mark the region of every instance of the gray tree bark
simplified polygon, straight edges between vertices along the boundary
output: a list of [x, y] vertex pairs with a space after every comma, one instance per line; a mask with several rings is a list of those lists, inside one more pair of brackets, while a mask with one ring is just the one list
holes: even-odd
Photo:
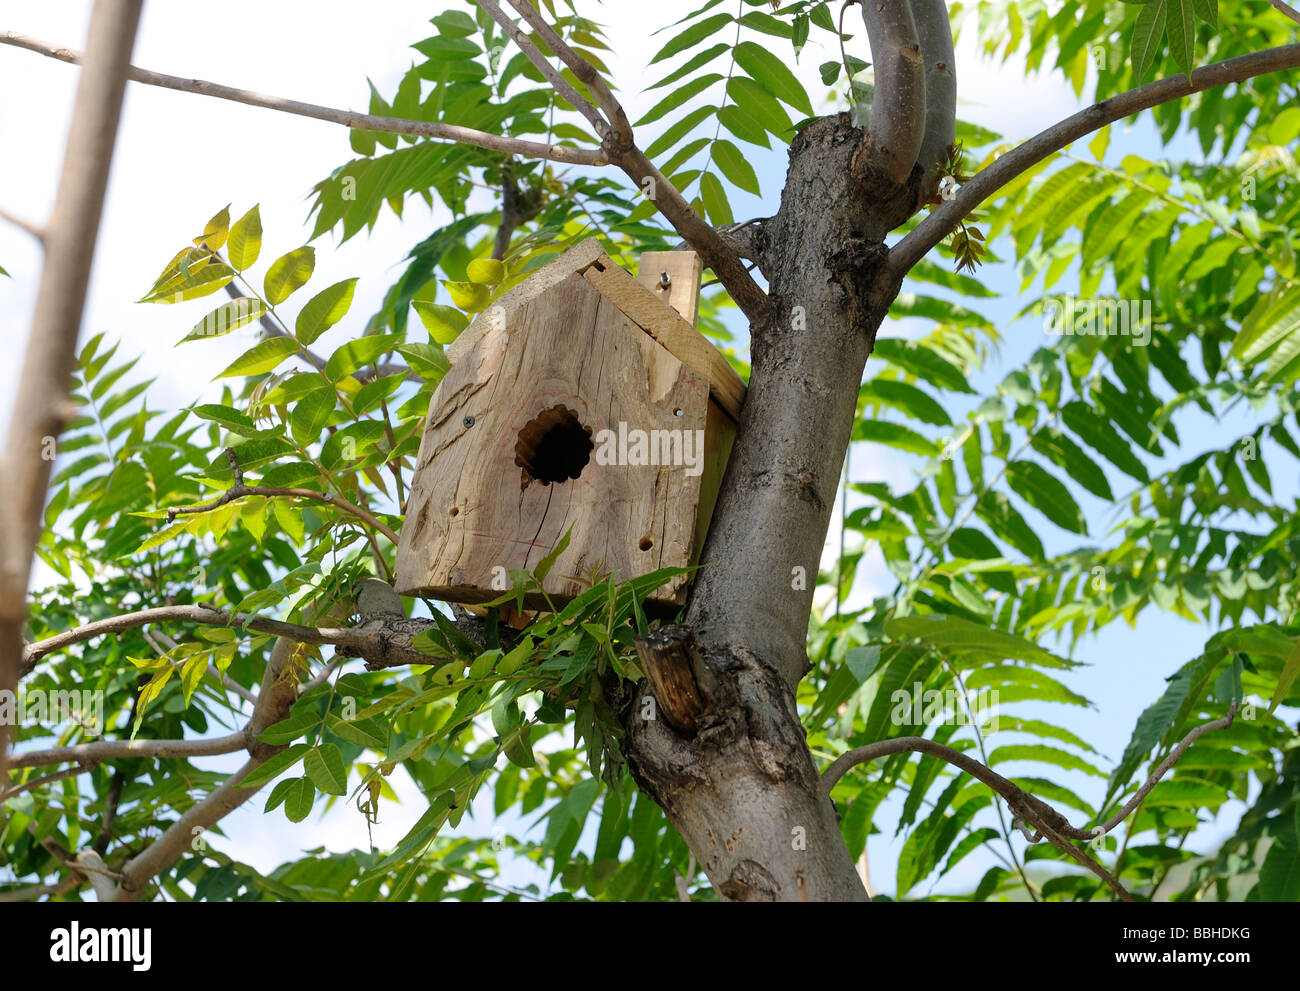
[[[695, 649], [686, 648], [676, 681], [693, 681], [695, 704], [690, 719], [660, 690], [652, 707], [639, 697], [627, 712], [628, 755], [637, 782], [665, 811], [722, 897], [729, 900], [861, 900], [867, 897], [839, 832], [837, 814], [821, 788], [795, 707], [795, 687], [810, 667], [804, 644], [818, 568], [853, 422], [863, 368], [898, 284], [888, 265], [883, 235], [917, 207], [914, 185], [883, 201], [867, 194], [852, 165], [866, 135], [840, 114], [808, 125], [794, 141], [780, 211], [762, 226], [758, 248], [772, 303], [763, 322], [752, 326], [750, 390], [685, 622], [695, 639]], [[664, 659], [642, 650], [646, 667], [667, 682]]]

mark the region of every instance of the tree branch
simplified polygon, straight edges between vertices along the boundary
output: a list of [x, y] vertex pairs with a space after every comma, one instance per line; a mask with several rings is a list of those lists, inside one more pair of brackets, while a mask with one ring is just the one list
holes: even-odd
[[45, 240], [45, 231], [38, 225], [12, 213], [0, 207], [0, 219], [9, 223], [21, 229], [43, 244]]
[[1106, 869], [1067, 840], [1091, 841], [1113, 829], [1138, 807], [1148, 793], [1195, 741], [1206, 733], [1231, 727], [1238, 707], [1234, 700], [1226, 716], [1194, 728], [1151, 774], [1147, 781], [1123, 810], [1102, 826], [1080, 829], [1071, 825], [1064, 815], [980, 762], [955, 749], [921, 737], [901, 737], [877, 742], [847, 751], [830, 764], [822, 774], [821, 785], [827, 796], [841, 777], [856, 765], [904, 752], [918, 752], [937, 757], [972, 775], [1003, 797], [1014, 816], [1034, 826], [1038, 833], [1025, 835], [1033, 843], [1045, 838], [1105, 881], [1122, 900], [1133, 901], [1132, 897]]
[[956, 98], [955, 58], [946, 0], [910, 0], [923, 59], [925, 103], [925, 126], [917, 160], [923, 170], [920, 187], [921, 202], [929, 202], [935, 199], [942, 166], [948, 159], [948, 149], [955, 143]]
[[[85, 65], [78, 81], [63, 166], [52, 214], [45, 228], [46, 255], [35, 306], [30, 336], [0, 467], [6, 498], [0, 504], [0, 692], [16, 689], [23, 647], [22, 629], [27, 617], [27, 591], [34, 551], [40, 535], [52, 462], [41, 455], [51, 440], [58, 438], [75, 411], [67, 390], [76, 362], [77, 344], [131, 55], [143, 0], [97, 0], [92, 10]], [[6, 780], [9, 726], [0, 720], [0, 781]]]
[[89, 762], [35, 778], [0, 793], [0, 803], [6, 802], [20, 794], [68, 777], [74, 776], [93, 769], [96, 762]]
[[870, 179], [873, 173], [880, 173], [896, 187], [907, 182], [921, 149], [926, 119], [927, 91], [921, 48], [909, 0], [860, 0], [874, 67], [875, 90], [867, 124], [867, 139], [855, 164], [855, 173]]
[[235, 484], [218, 498], [208, 503], [187, 507], [174, 507], [167, 510], [167, 523], [173, 522], [176, 516], [207, 512], [247, 496], [307, 498], [331, 504], [355, 516], [385, 536], [396, 546], [399, 542], [397, 534], [368, 511], [341, 497], [308, 489], [253, 486], [243, 484], [243, 472], [233, 451], [227, 448], [226, 453], [234, 474]]
[[510, 4], [538, 34], [549, 48], [559, 57], [588, 89], [607, 118], [617, 152], [624, 152], [634, 144], [630, 123], [620, 103], [616, 100], [599, 71], [587, 60], [576, 53], [540, 15], [536, 9], [526, 0], [507, 0]]
[[[136, 758], [158, 758], [169, 759], [198, 756], [213, 756], [233, 753], [246, 748], [249, 744], [243, 730], [225, 736], [206, 739], [161, 739], [103, 740], [11, 755], [10, 762], [13, 768], [32, 767], [76, 761], [83, 765], [115, 759]], [[75, 774], [91, 768], [78, 767]]]
[[[235, 88], [204, 80], [177, 77], [131, 66], [126, 74], [129, 80], [182, 92], [192, 93], [321, 120], [352, 128], [423, 137], [460, 143], [499, 152], [572, 164], [599, 166], [608, 164], [608, 158], [602, 150], [588, 150], [514, 139], [455, 125], [410, 120], [345, 111]], [[0, 33], [0, 42], [73, 64], [80, 64], [83, 56], [76, 50], [60, 47], [14, 32]]]
[[1192, 74], [1190, 84], [1184, 75], [1165, 78], [1100, 102], [1052, 126], [1004, 154], [961, 186], [952, 199], [941, 204], [890, 251], [890, 267], [899, 279], [929, 251], [955, 229], [964, 216], [1008, 182], [1044, 158], [1103, 126], [1153, 107], [1201, 91], [1243, 81], [1253, 77], [1300, 66], [1300, 44], [1292, 44], [1240, 56], [1197, 69]]
[[602, 141], [611, 128], [596, 108], [576, 91], [509, 16], [492, 0], [475, 0], [478, 6], [503, 28], [520, 50], [543, 75], [559, 95], [589, 121]]
[[[570, 48], [542, 19], [535, 9], [524, 0], [508, 0], [565, 63], [591, 90], [611, 119], [596, 125], [607, 159], [617, 165], [651, 200], [682, 237], [696, 250], [705, 266], [712, 269], [738, 306], [751, 322], [759, 321], [767, 309], [768, 297], [756, 284], [741, 260], [723, 237], [697, 214], [680, 192], [648, 159], [636, 145], [624, 111], [593, 66]], [[474, 0], [480, 7], [506, 28], [528, 58], [551, 79], [558, 74], [494, 0]], [[579, 111], [585, 106], [599, 119], [599, 113], [586, 100], [574, 93], [572, 99], [557, 84], [557, 89], [571, 102], [577, 98]], [[562, 84], [572, 93], [572, 87], [560, 77]]]
[[1298, 24], [1300, 24], [1300, 12], [1290, 6], [1282, 0], [1269, 0], [1272, 6], [1284, 15]]
[[251, 755], [246, 763], [206, 797], [189, 809], [150, 846], [123, 866], [115, 900], [132, 901], [141, 899], [147, 892], [149, 882], [178, 859], [193, 843], [195, 837], [214, 825], [253, 796], [259, 787], [241, 788], [240, 783], [267, 760], [287, 748], [283, 745], [270, 745], [256, 739], [266, 728], [286, 718], [294, 701], [298, 698], [297, 681], [292, 675], [291, 664], [295, 641], [282, 637], [276, 641], [267, 664], [257, 702], [249, 722], [240, 736]]

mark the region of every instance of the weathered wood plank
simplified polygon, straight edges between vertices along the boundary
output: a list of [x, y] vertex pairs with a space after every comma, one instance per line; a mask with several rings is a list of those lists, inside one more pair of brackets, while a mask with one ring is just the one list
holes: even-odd
[[605, 256], [601, 256], [582, 272], [583, 277], [599, 289], [640, 327], [678, 358], [704, 376], [715, 399], [732, 418], [738, 421], [746, 390], [745, 383], [716, 348], [676, 311], [664, 305], [652, 292]]
[[[651, 290], [655, 297], [673, 308], [693, 327], [697, 324], [699, 298], [702, 279], [702, 262], [694, 251], [672, 251], [656, 252], [648, 251], [641, 255], [638, 262], [637, 281]], [[663, 285], [665, 277], [668, 281], [667, 287]]]

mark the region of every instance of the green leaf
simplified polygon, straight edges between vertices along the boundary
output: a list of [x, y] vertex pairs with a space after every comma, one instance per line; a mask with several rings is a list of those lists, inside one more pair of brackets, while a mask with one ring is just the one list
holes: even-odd
[[342, 795], [346, 794], [347, 775], [341, 753], [335, 744], [325, 743], [309, 751], [304, 760], [304, 771], [318, 790], [325, 794]]
[[676, 90], [660, 101], [636, 123], [638, 127], [656, 121], [724, 78], [719, 74], [713, 73], [697, 77]]
[[[475, 282], [443, 280], [443, 284], [447, 289], [454, 304], [462, 310], [475, 313], [480, 311], [487, 306], [491, 298], [491, 290], [486, 286]], [[418, 300], [413, 302], [418, 311], [420, 307]]]
[[813, 108], [805, 90], [791, 71], [776, 55], [756, 43], [745, 41], [735, 47], [735, 61], [756, 81], [770, 93], [807, 116], [813, 116]]
[[727, 93], [735, 102], [737, 106], [767, 130], [782, 140], [787, 140], [793, 129], [793, 125], [788, 115], [777, 100], [765, 89], [751, 79], [741, 76], [733, 76], [727, 84]]
[[948, 361], [933, 350], [915, 342], [894, 338], [877, 338], [873, 350], [875, 356], [899, 367], [941, 388], [967, 393], [974, 393], [963, 370]]
[[497, 285], [504, 281], [506, 273], [504, 264], [499, 260], [490, 258], [476, 259], [469, 262], [466, 271], [470, 281], [491, 286]]
[[1035, 462], [1017, 461], [1007, 465], [1007, 476], [1010, 487], [1027, 502], [1058, 526], [1073, 532], [1086, 535], [1087, 529], [1082, 512], [1070, 494], [1066, 486]]
[[1145, 78], [1156, 56], [1165, 25], [1166, 13], [1166, 0], [1150, 0], [1143, 6], [1136, 19], [1130, 49], [1133, 66], [1134, 79], [1139, 81]]
[[290, 767], [299, 761], [310, 748], [308, 744], [303, 743], [293, 745], [281, 752], [273, 756], [240, 781], [241, 787], [252, 787], [259, 786], [277, 777]]
[[403, 343], [403, 335], [370, 335], [344, 344], [333, 353], [327, 363], [325, 374], [330, 381], [337, 381], [364, 366], [373, 362], [382, 355], [395, 349], [398, 345]]
[[917, 386], [907, 383], [878, 377], [864, 384], [860, 390], [860, 399], [867, 403], [878, 403], [891, 406], [911, 417], [933, 425], [949, 426], [952, 422], [948, 414], [934, 398]]
[[339, 322], [347, 313], [351, 305], [357, 278], [351, 278], [337, 283], [325, 289], [310, 299], [299, 314], [295, 326], [295, 335], [304, 346], [310, 346], [325, 331]]
[[1071, 477], [1088, 491], [1106, 500], [1113, 500], [1114, 496], [1104, 473], [1092, 458], [1088, 455], [1065, 434], [1056, 428], [1047, 428], [1036, 433], [1031, 442], [1033, 449], [1049, 458], [1052, 462], [1065, 470]]
[[229, 204], [208, 221], [201, 236], [195, 240], [208, 250], [215, 251], [219, 250], [226, 242], [230, 221]]
[[315, 789], [310, 778], [304, 776], [286, 783], [284, 801], [287, 819], [292, 822], [301, 822], [309, 815], [315, 798]]
[[755, 195], [760, 195], [759, 183], [753, 168], [736, 146], [725, 139], [718, 139], [712, 143], [712, 157], [726, 178], [738, 187]]
[[256, 376], [273, 370], [288, 356], [297, 352], [299, 346], [293, 339], [285, 337], [276, 337], [260, 342], [242, 355], [214, 378], [220, 378], [238, 375], [247, 376]]
[[1192, 0], [1192, 6], [1197, 16], [1216, 29], [1218, 26], [1218, 0]]
[[1134, 455], [1130, 446], [1109, 421], [1085, 403], [1075, 400], [1062, 408], [1062, 422], [1086, 443], [1122, 471], [1144, 484], [1150, 479], [1143, 462]]
[[257, 736], [260, 741], [273, 745], [281, 745], [291, 743], [307, 732], [317, 727], [321, 721], [314, 712], [303, 711], [291, 713], [289, 717], [268, 727]]
[[994, 533], [1033, 560], [1041, 560], [1045, 553], [1041, 540], [1003, 493], [991, 489], [977, 503], [976, 514], [988, 524]]
[[255, 264], [260, 254], [262, 231], [259, 208], [257, 204], [231, 227], [227, 242], [227, 253], [230, 264], [235, 270], [243, 272]]
[[1019, 636], [984, 626], [956, 616], [944, 614], [929, 614], [887, 619], [884, 629], [887, 635], [894, 639], [915, 638], [950, 652], [984, 655], [995, 659], [1020, 660], [1052, 667], [1066, 667], [1071, 663]]
[[178, 343], [183, 343], [195, 340], [223, 336], [260, 318], [266, 313], [266, 305], [262, 300], [249, 297], [241, 297], [226, 302], [208, 314], [194, 326], [190, 333]]
[[731, 14], [717, 14], [694, 24], [673, 38], [660, 49], [650, 61], [651, 65], [656, 64], [690, 48], [717, 32], [735, 20]]
[[1242, 322], [1241, 330], [1234, 340], [1230, 353], [1245, 365], [1252, 364], [1268, 353], [1279, 342], [1300, 330], [1300, 286], [1284, 287], [1280, 285], [1259, 300]]
[[193, 268], [184, 267], [177, 274], [163, 282], [139, 301], [143, 303], [176, 303], [209, 295], [225, 287], [234, 277], [233, 270], [224, 264], [209, 262]]
[[199, 405], [192, 408], [191, 412], [203, 419], [215, 422], [235, 432], [250, 435], [254, 434], [259, 430], [251, 419], [245, 414], [226, 406], [214, 404]]
[[734, 223], [734, 218], [724, 189], [721, 183], [713, 173], [705, 173], [700, 180], [700, 190], [709, 219], [715, 226], [719, 226]]
[[1297, 803], [1291, 816], [1279, 816], [1281, 829], [1270, 847], [1260, 871], [1258, 889], [1260, 899], [1264, 901], [1294, 903], [1300, 900], [1300, 803]]
[[453, 307], [413, 299], [412, 303], [422, 323], [435, 342], [444, 346], [453, 342], [469, 323], [468, 318], [459, 310]]
[[290, 413], [290, 424], [293, 437], [301, 445], [313, 444], [320, 439], [337, 402], [337, 395], [333, 387], [325, 386], [314, 390], [296, 401]]
[[273, 306], [282, 302], [309, 280], [314, 270], [315, 258], [314, 248], [308, 245], [289, 252], [271, 264], [264, 281], [264, 292], [266, 300]]
[[647, 88], [647, 90], [657, 89], [670, 84], [690, 74], [708, 63], [730, 49], [730, 44], [720, 43], [698, 53], [685, 63]]
[[1286, 696], [1300, 674], [1300, 639], [1297, 639], [1295, 646], [1288, 657], [1270, 702], [1268, 712], [1270, 716]]
[[572, 525], [550, 552], [541, 559], [532, 571], [539, 583], [543, 582], [556, 562], [569, 545], [572, 533]]
[[1174, 60], [1190, 81], [1194, 58], [1195, 28], [1193, 17], [1192, 0], [1166, 0], [1169, 9], [1166, 24], [1166, 28]]
[[936, 456], [939, 452], [938, 446], [928, 438], [905, 426], [886, 421], [870, 419], [858, 420], [853, 431], [853, 440], [877, 443], [924, 456]]

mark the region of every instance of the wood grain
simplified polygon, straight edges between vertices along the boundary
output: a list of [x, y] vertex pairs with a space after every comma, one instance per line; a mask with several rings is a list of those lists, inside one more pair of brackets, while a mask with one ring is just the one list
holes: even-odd
[[[502, 594], [492, 579], [517, 569], [532, 570], [572, 526], [570, 545], [547, 576], [544, 588], [556, 604], [569, 599], [609, 572], [624, 580], [660, 567], [689, 565], [698, 555], [698, 519], [703, 475], [688, 475], [685, 466], [597, 464], [594, 455], [577, 479], [544, 484], [529, 476], [517, 459], [520, 433], [544, 411], [564, 406], [593, 437], [604, 428], [689, 431], [706, 430], [709, 418], [709, 392], [706, 380], [650, 337], [598, 288], [580, 275], [572, 274], [540, 291], [501, 299], [499, 313], [445, 376], [433, 397], [398, 551], [395, 587], [404, 595], [424, 594], [453, 601], [484, 602]], [[685, 601], [687, 579], [682, 575], [660, 588], [651, 601], [678, 606]], [[545, 597], [534, 594], [525, 601], [528, 609], [546, 606]]]
[[[660, 252], [644, 252], [639, 259], [637, 281], [651, 290], [655, 297], [670, 306], [694, 327], [697, 323], [699, 296], [702, 279], [702, 261], [694, 251], [664, 251]], [[666, 275], [669, 285], [664, 287], [663, 280]]]

